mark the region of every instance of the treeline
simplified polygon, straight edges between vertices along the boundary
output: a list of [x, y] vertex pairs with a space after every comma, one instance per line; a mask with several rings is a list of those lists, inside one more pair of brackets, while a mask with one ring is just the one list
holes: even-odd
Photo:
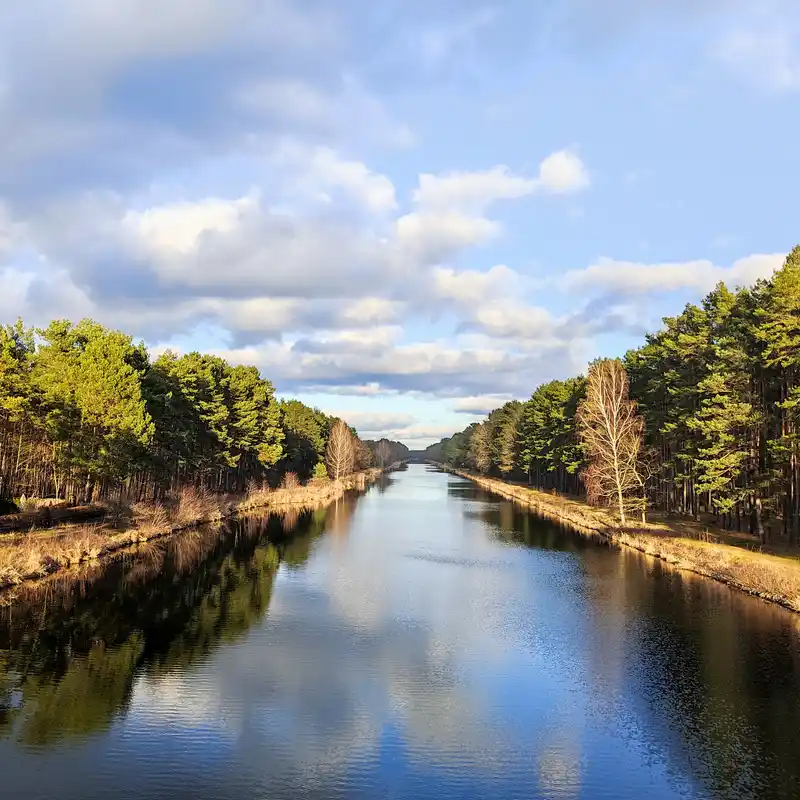
[[721, 282], [699, 305], [688, 304], [679, 316], [665, 318], [661, 330], [646, 336], [645, 343], [618, 360], [594, 363], [588, 378], [578, 377], [539, 386], [527, 402], [512, 401], [491, 413], [488, 419], [429, 448], [426, 455], [433, 460], [511, 479], [526, 480], [536, 487], [574, 494], [589, 492], [592, 502], [614, 504], [598, 470], [620, 467], [606, 460], [612, 448], [622, 443], [631, 474], [625, 488], [627, 504], [654, 507], [676, 515], [713, 514], [723, 526], [800, 542], [800, 250], [797, 246], [770, 280], [759, 280], [754, 286], [731, 291]]
[[[296, 400], [277, 401], [272, 384], [253, 366], [233, 366], [220, 357], [194, 352], [182, 356], [169, 351], [152, 361], [144, 345], [88, 319], [74, 325], [61, 319], [40, 330], [25, 327], [22, 321], [0, 328], [0, 499], [8, 500], [22, 496], [53, 497], [75, 502], [89, 502], [121, 494], [130, 499], [154, 499], [188, 484], [214, 491], [243, 491], [250, 482], [278, 483], [286, 473], [295, 473], [301, 480], [328, 476], [326, 456], [332, 432], [341, 421]], [[360, 442], [355, 431], [340, 423], [353, 455], [339, 470], [338, 477], [373, 463], [372, 451]]]
[[371, 440], [365, 440], [364, 443], [371, 453], [372, 465], [383, 468], [398, 462], [408, 461], [410, 455], [410, 451], [408, 447], [401, 443], [383, 438], [377, 441]]

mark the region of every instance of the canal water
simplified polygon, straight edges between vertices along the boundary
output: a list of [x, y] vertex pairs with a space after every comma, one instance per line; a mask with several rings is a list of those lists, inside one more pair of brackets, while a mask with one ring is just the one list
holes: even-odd
[[800, 617], [641, 556], [573, 535], [475, 487], [466, 480], [414, 464], [366, 492], [314, 513], [237, 521], [224, 531], [199, 531], [155, 545], [124, 561], [6, 599], [0, 611], [0, 798], [61, 800], [193, 798], [223, 800], [328, 798], [658, 800], [663, 798], [800, 799]]

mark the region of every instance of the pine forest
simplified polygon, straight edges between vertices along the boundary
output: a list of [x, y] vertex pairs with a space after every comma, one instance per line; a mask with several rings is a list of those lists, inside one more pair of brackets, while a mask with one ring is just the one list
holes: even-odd
[[490, 413], [487, 419], [427, 449], [428, 459], [568, 494], [586, 496], [590, 502], [619, 509], [620, 514], [644, 514], [651, 508], [675, 516], [712, 516], [722, 527], [759, 534], [761, 540], [778, 539], [797, 544], [800, 539], [800, 250], [797, 246], [772, 278], [733, 292], [721, 283], [698, 305], [689, 304], [679, 315], [663, 319], [663, 328], [646, 336], [644, 344], [618, 359], [595, 361], [586, 376], [552, 381], [537, 388], [526, 402], [511, 401]]
[[[167, 352], [152, 361], [144, 345], [135, 343], [130, 336], [87, 319], [75, 324], [59, 319], [43, 329], [26, 328], [22, 321], [0, 328], [0, 497], [5, 503], [26, 496], [62, 498], [72, 503], [86, 503], [113, 497], [153, 500], [186, 486], [221, 492], [240, 492], [253, 483], [277, 483], [290, 472], [302, 480], [327, 477], [326, 450], [337, 419], [297, 400], [276, 400], [273, 385], [253, 366], [233, 366], [220, 357], [193, 352], [183, 355]], [[407, 449], [397, 442], [361, 442], [353, 429], [341, 423], [348, 452], [346, 471], [404, 459]]]

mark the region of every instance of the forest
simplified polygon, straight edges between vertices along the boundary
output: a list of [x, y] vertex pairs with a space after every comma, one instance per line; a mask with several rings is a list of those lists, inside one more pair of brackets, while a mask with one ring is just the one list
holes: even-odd
[[[169, 351], [152, 360], [143, 344], [87, 318], [75, 324], [65, 320], [53, 321], [44, 329], [26, 328], [22, 321], [0, 328], [0, 497], [7, 505], [19, 497], [58, 498], [74, 503], [87, 503], [113, 497], [154, 500], [188, 485], [211, 491], [240, 492], [253, 483], [277, 484], [289, 472], [301, 479], [336, 477], [373, 465], [384, 466], [403, 459], [408, 450], [397, 441], [362, 442], [354, 430], [333, 416], [292, 399], [277, 400], [273, 385], [253, 366], [232, 365], [220, 357], [196, 352], [180, 355]], [[339, 452], [334, 462], [329, 458], [332, 434]]]
[[[534, 487], [583, 497], [599, 505], [616, 505], [615, 493], [619, 491], [619, 509], [657, 509], [669, 515], [712, 516], [723, 527], [757, 533], [763, 541], [774, 537], [795, 544], [800, 543], [800, 247], [795, 248], [772, 278], [732, 291], [720, 282], [699, 305], [688, 304], [679, 315], [663, 319], [663, 328], [646, 336], [644, 344], [618, 359], [601, 359], [592, 364], [587, 375], [552, 381], [536, 388], [527, 402], [511, 401], [490, 413], [487, 419], [428, 448], [426, 459], [516, 481], [526, 481]], [[603, 472], [610, 463], [617, 472], [609, 482]]]

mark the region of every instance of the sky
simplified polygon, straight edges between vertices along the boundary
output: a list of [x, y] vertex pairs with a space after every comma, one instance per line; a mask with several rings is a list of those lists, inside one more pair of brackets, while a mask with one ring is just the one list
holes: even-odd
[[527, 398], [540, 383], [580, 373], [594, 357], [620, 355], [688, 302], [698, 302], [720, 279], [735, 287], [770, 275], [800, 238], [796, 188], [800, 172], [800, 5], [794, 0], [224, 0], [29, 0], [0, 4], [0, 322], [93, 318], [145, 341], [152, 352], [200, 350], [259, 367], [281, 396], [298, 398], [351, 421], [365, 439], [387, 436], [419, 449], [467, 425], [510, 398]]

